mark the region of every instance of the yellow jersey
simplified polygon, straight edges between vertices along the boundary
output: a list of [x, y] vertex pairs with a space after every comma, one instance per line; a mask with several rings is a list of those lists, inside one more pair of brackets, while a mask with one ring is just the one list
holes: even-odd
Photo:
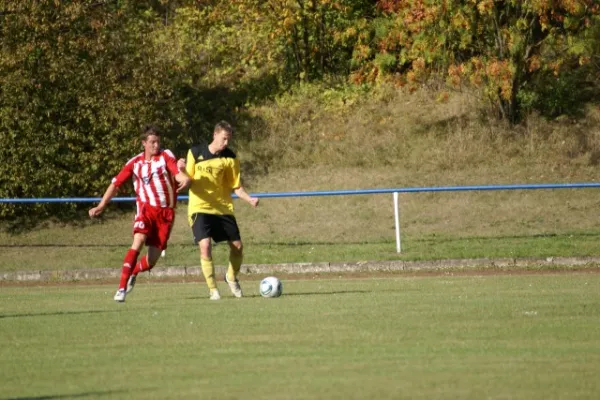
[[217, 154], [212, 154], [209, 150], [207, 145], [193, 146], [187, 153], [186, 166], [187, 173], [193, 178], [189, 190], [188, 216], [197, 213], [224, 215], [234, 215], [234, 208], [231, 193], [241, 186], [239, 161], [234, 152], [227, 148]]

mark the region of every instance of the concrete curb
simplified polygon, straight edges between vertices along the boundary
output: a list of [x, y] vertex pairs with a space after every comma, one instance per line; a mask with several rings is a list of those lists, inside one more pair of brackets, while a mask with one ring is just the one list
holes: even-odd
[[[548, 257], [546, 258], [511, 258], [451, 259], [424, 261], [366, 261], [347, 263], [321, 262], [315, 263], [263, 264], [247, 264], [242, 266], [242, 273], [250, 275], [260, 275], [281, 273], [292, 274], [321, 273], [366, 272], [421, 271], [428, 271], [456, 269], [494, 268], [507, 269], [575, 267], [589, 267], [600, 266], [600, 257]], [[0, 273], [0, 282], [25, 282], [38, 281], [43, 282], [100, 280], [118, 278], [120, 274], [120, 269], [114, 268], [101, 268], [97, 269], [84, 269], [49, 271], [17, 271]], [[201, 268], [197, 267], [157, 267], [148, 274], [148, 278], [175, 277], [193, 277], [202, 276]], [[221, 274], [225, 273], [226, 266], [216, 266], [216, 273]]]

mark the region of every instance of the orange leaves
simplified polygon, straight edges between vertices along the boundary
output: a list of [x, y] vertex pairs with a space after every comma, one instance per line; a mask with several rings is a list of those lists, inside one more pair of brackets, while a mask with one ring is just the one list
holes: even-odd
[[489, 15], [491, 14], [494, 7], [494, 1], [492, 0], [484, 0], [478, 2], [476, 7], [479, 12], [480, 13], [484, 15]]
[[507, 100], [511, 98], [512, 92], [514, 69], [511, 62], [506, 60], [491, 59], [485, 66], [485, 73], [490, 83], [499, 88], [501, 98]]
[[534, 72], [540, 69], [541, 68], [541, 64], [542, 62], [540, 56], [537, 55], [533, 55], [528, 61], [528, 66], [527, 68], [528, 72]]
[[456, 12], [458, 13], [455, 13], [451, 20], [452, 25], [456, 28], [462, 29], [466, 29], [468, 28], [470, 24], [465, 15], [460, 11]]
[[383, 12], [386, 13], [395, 13], [399, 11], [404, 5], [405, 1], [399, 0], [383, 0], [377, 2], [377, 8]]
[[504, 61], [493, 60], [487, 64], [485, 70], [486, 74], [491, 77], [493, 78], [497, 78], [501, 76], [507, 69], [506, 67], [507, 63], [508, 62], [504, 60]]
[[490, 88], [498, 88], [500, 95], [503, 99], [508, 99], [511, 97], [514, 77], [514, 67], [510, 61], [506, 60], [501, 60], [494, 58], [487, 60], [477, 57], [473, 57], [467, 62], [459, 64], [453, 64], [448, 67], [447, 76], [447, 81], [448, 85], [454, 88], [460, 88], [464, 79], [468, 79], [469, 82], [475, 86], [479, 86], [484, 85]]
[[558, 76], [560, 73], [562, 67], [563, 61], [564, 60], [554, 60], [548, 63], [548, 69], [552, 71], [554, 75], [554, 76]]
[[90, 27], [94, 30], [98, 30], [104, 27], [105, 25], [104, 21], [103, 21], [96, 19], [92, 19], [90, 22]]
[[437, 95], [436, 100], [437, 102], [444, 103], [448, 101], [449, 97], [449, 93], [446, 91], [442, 91]]
[[426, 63], [423, 57], [419, 57], [413, 61], [412, 66], [413, 71], [418, 74], [423, 73], [425, 70]]
[[578, 61], [579, 65], [586, 65], [590, 63], [591, 61], [591, 57], [589, 56], [581, 56]]
[[429, 72], [426, 67], [426, 63], [424, 58], [420, 57], [412, 61], [411, 68], [406, 74], [406, 79], [409, 84], [423, 83]]
[[289, 31], [296, 23], [296, 19], [292, 16], [286, 16], [282, 22], [282, 27], [283, 25], [284, 30]]
[[571, 14], [577, 15], [584, 11], [584, 7], [581, 0], [562, 0], [560, 3], [564, 10]]
[[364, 44], [360, 44], [355, 47], [355, 52], [354, 57], [358, 59], [359, 60], [363, 60], [368, 59], [371, 53], [371, 48], [368, 46]]
[[462, 79], [462, 75], [464, 71], [464, 69], [463, 65], [450, 65], [448, 69], [448, 80], [451, 86], [455, 87], [456, 88], [460, 86]]
[[[510, 99], [512, 95], [514, 75], [514, 67], [510, 61], [506, 60], [501, 60], [494, 58], [487, 60], [477, 57], [473, 57], [468, 62], [459, 64], [453, 64], [449, 66], [447, 72], [448, 76], [447, 81], [448, 85], [457, 89], [462, 85], [464, 79], [467, 79], [474, 86], [479, 87], [483, 85], [489, 89], [496, 88], [502, 99], [506, 100]], [[496, 93], [496, 90], [491, 91]]]
[[404, 22], [407, 25], [412, 25], [412, 31], [420, 31], [423, 26], [420, 22], [425, 21], [426, 14], [424, 6], [423, 1], [419, 0], [415, 0], [409, 9], [405, 9]]

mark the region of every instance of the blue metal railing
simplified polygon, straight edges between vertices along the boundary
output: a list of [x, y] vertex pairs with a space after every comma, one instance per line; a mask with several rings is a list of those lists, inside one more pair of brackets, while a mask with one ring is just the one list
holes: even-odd
[[[513, 190], [556, 189], [596, 188], [600, 187], [600, 183], [558, 183], [556, 184], [520, 184], [498, 185], [481, 185], [459, 186], [430, 187], [390, 188], [355, 190], [321, 191], [297, 192], [257, 193], [251, 196], [262, 198], [299, 197], [316, 196], [357, 195], [375, 194], [398, 193], [435, 192], [470, 191]], [[54, 203], [77, 202], [99, 202], [102, 198], [74, 197], [69, 198], [4, 198], [0, 199], [0, 203]], [[115, 197], [110, 201], [117, 202], [134, 201], [136, 197]], [[178, 200], [184, 201], [189, 199], [189, 196], [178, 196]]]

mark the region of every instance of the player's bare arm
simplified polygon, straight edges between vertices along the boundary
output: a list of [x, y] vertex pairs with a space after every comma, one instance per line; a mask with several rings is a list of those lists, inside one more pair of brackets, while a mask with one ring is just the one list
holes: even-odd
[[185, 170], [182, 170], [180, 167], [180, 171], [176, 176], [175, 174], [175, 179], [177, 183], [177, 191], [178, 193], [187, 188], [190, 186], [192, 180]]
[[247, 202], [253, 207], [257, 207], [259, 203], [259, 198], [250, 196], [245, 190], [242, 186], [238, 186], [240, 187], [234, 189], [234, 193], [241, 199]]
[[105, 192], [98, 206], [94, 207], [89, 210], [89, 216], [92, 218], [99, 216], [103, 211], [106, 206], [110, 201], [117, 193], [118, 189], [112, 182]]

